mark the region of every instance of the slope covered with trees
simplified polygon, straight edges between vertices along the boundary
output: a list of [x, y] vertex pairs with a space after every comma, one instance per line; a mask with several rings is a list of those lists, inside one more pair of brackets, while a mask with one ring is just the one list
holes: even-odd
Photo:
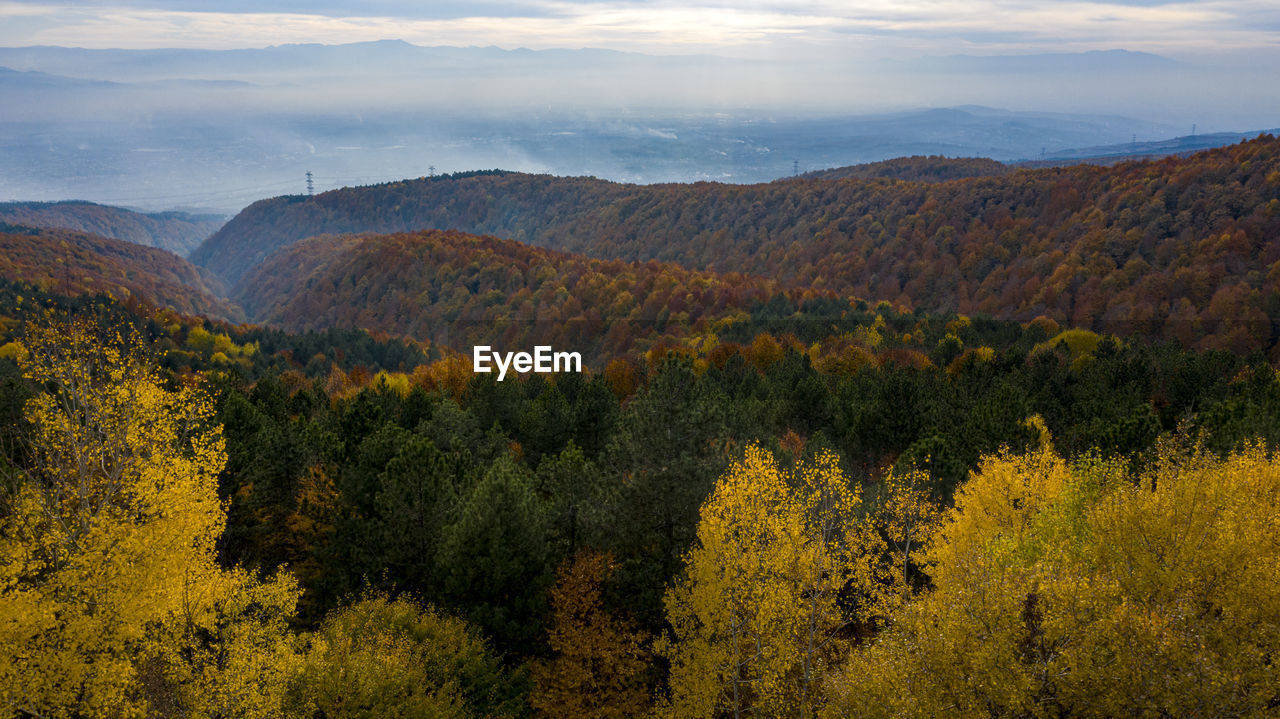
[[0, 277], [33, 285], [63, 294], [104, 293], [123, 299], [133, 296], [189, 314], [202, 314], [221, 319], [243, 320], [243, 313], [235, 306], [221, 298], [225, 293], [221, 282], [203, 270], [167, 251], [123, 241], [69, 230], [33, 228], [0, 224]]
[[163, 249], [185, 257], [224, 223], [225, 217], [218, 215], [197, 215], [181, 212], [141, 213], [122, 208], [81, 201], [64, 201], [60, 202], [20, 202], [0, 203], [0, 222], [37, 227], [70, 229]]
[[758, 274], [776, 279], [784, 286], [815, 288], [933, 310], [981, 313], [1027, 321], [1041, 315], [1082, 328], [1174, 339], [1186, 345], [1248, 351], [1275, 347], [1280, 306], [1280, 158], [1280, 139], [1267, 137], [1182, 158], [1107, 167], [1085, 166], [1017, 171], [1007, 175], [932, 183], [883, 180], [792, 180], [745, 186], [711, 184], [628, 186], [587, 178], [558, 178], [500, 172], [430, 178], [258, 202], [244, 211], [193, 253], [193, 260], [233, 282], [277, 249], [308, 236], [330, 233], [448, 228], [488, 234], [604, 259], [671, 261], [692, 269]]
[[799, 292], [779, 293], [774, 282], [755, 277], [694, 272], [669, 264], [595, 260], [509, 241], [453, 231], [310, 238], [276, 254], [243, 278], [234, 295], [254, 320], [294, 330], [357, 327], [427, 340], [464, 350], [474, 344], [493, 344], [513, 350], [544, 344], [583, 352], [588, 359], [610, 358], [650, 346], [658, 337], [674, 341], [710, 331], [714, 322], [738, 314], [779, 294], [796, 301], [829, 293]]
[[987, 158], [950, 158], [936, 155], [922, 156], [918, 155], [868, 163], [808, 172], [801, 175], [802, 179], [823, 179], [827, 180], [856, 179], [870, 180], [875, 179], [932, 182], [978, 177], [1001, 176], [1014, 171], [1009, 165]]

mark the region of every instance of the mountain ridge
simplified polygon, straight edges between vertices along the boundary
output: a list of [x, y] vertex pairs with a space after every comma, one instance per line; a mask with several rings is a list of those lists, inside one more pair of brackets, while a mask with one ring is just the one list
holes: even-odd
[[84, 232], [163, 249], [183, 257], [189, 255], [200, 243], [224, 224], [226, 218], [219, 215], [194, 214], [176, 211], [144, 213], [109, 205], [77, 200], [66, 200], [53, 202], [38, 202], [30, 201], [0, 202], [0, 222], [46, 228], [61, 228]]
[[245, 209], [195, 251], [191, 259], [233, 283], [274, 251], [309, 235], [449, 229], [494, 236], [600, 259], [674, 262], [690, 270], [770, 276], [784, 287], [817, 289], [930, 310], [950, 310], [1027, 321], [1041, 315], [1076, 326], [1104, 330], [1118, 328], [1205, 347], [1228, 347], [1242, 352], [1275, 346], [1280, 311], [1280, 219], [1280, 139], [1267, 137], [1182, 158], [1101, 167], [1090, 165], [1015, 171], [1007, 175], [929, 183], [894, 180], [792, 180], [754, 185], [621, 185], [600, 180], [511, 173], [428, 178], [261, 201]]
[[253, 320], [291, 331], [355, 328], [424, 340], [462, 350], [478, 343], [530, 348], [537, 344], [576, 348], [591, 362], [624, 355], [662, 341], [677, 343], [718, 323], [727, 324], [753, 306], [781, 296], [795, 303], [816, 297], [831, 298], [831, 293], [809, 290], [785, 290], [764, 277], [691, 271], [669, 263], [598, 260], [512, 241], [449, 230], [425, 230], [410, 233], [311, 236], [276, 253], [243, 278], [231, 293]]
[[241, 309], [225, 300], [225, 288], [218, 279], [175, 254], [162, 249], [63, 228], [34, 228], [0, 222], [0, 278], [24, 282], [66, 295], [106, 293], [121, 300], [136, 296], [152, 304], [167, 306], [186, 314], [200, 314], [216, 319], [243, 321], [244, 315]]

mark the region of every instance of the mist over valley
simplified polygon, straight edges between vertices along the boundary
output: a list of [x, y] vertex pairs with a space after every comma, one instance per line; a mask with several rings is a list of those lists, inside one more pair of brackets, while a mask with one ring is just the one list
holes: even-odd
[[1147, 53], [1116, 51], [1002, 57], [984, 56], [923, 57], [852, 65], [811, 60], [766, 61], [704, 55], [662, 56], [604, 50], [506, 50], [494, 47], [421, 47], [397, 40], [339, 45], [285, 45], [253, 50], [91, 50], [56, 47], [0, 48], [0, 200], [83, 199], [150, 210], [184, 208], [230, 214], [261, 197], [305, 192], [308, 170], [316, 191], [449, 172], [494, 168], [568, 176], [588, 175], [629, 183], [716, 181], [739, 183], [765, 182], [799, 173], [907, 156], [986, 157], [1005, 162], [1082, 156], [1078, 149], [1164, 141], [1197, 132], [1234, 131], [1238, 140], [1274, 125], [1275, 92], [1255, 83], [1249, 101], [1219, 108], [1204, 98], [1249, 81], [1247, 73], [1182, 62]]

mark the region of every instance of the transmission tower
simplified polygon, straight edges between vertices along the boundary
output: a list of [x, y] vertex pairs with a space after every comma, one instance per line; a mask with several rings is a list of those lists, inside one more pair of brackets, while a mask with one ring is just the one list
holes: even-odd
[[306, 173], [306, 179], [307, 193], [309, 196], [314, 195], [313, 174], [309, 169]]
[[434, 178], [436, 169], [434, 165], [430, 165], [428, 169], [429, 171], [429, 176], [430, 178]]
[[793, 160], [793, 176], [799, 176], [798, 159]]

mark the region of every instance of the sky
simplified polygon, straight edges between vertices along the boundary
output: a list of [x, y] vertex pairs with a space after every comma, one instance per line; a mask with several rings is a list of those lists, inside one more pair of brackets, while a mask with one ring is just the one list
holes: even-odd
[[[307, 169], [336, 183], [415, 177], [432, 165], [449, 172], [487, 167], [605, 176], [633, 182], [782, 177], [796, 161], [812, 169], [923, 152], [1028, 158], [1040, 150], [1170, 138], [1175, 135], [1280, 128], [1280, 0], [477, 0], [0, 0], [0, 49], [45, 46], [136, 49], [185, 48], [228, 50], [305, 43], [332, 45], [398, 39], [414, 45], [538, 50], [596, 48], [643, 55], [408, 50], [391, 44], [368, 48], [284, 48], [268, 53], [178, 54], [0, 50], [0, 99], [0, 199], [90, 198], [124, 205], [179, 201], [169, 189], [196, 172], [212, 177], [205, 191], [233, 192], [238, 203], [293, 187]], [[924, 119], [850, 139], [824, 123], [837, 118], [977, 105], [1015, 112], [1060, 114], [1054, 126], [1030, 138], [1026, 118], [966, 123]], [[231, 195], [180, 200], [231, 210]]]
[[505, 0], [470, 2], [427, 0], [96, 0], [36, 2], [0, 0], [0, 46], [58, 45], [92, 48], [246, 48], [288, 43], [337, 43], [396, 38], [420, 45], [489, 46], [538, 49], [595, 47], [655, 54], [708, 54], [761, 59], [866, 59], [964, 54], [986, 55], [1075, 52], [1121, 48], [1183, 58], [1213, 58], [1250, 63], [1280, 52], [1280, 3], [1275, 0], [908, 0], [768, 0], [753, 2], [722, 0]]

